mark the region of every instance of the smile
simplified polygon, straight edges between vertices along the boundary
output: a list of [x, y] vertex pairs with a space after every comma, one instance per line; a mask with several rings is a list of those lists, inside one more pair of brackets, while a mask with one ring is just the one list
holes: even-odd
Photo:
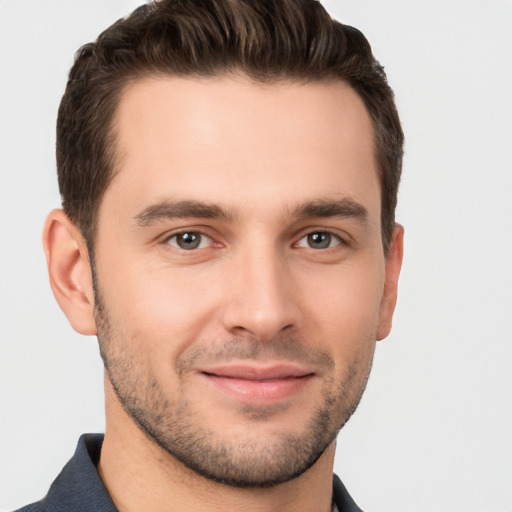
[[265, 404], [274, 403], [290, 398], [301, 390], [314, 376], [313, 372], [291, 365], [281, 365], [269, 367], [263, 367], [240, 365], [231, 365], [222, 367], [211, 368], [200, 371], [200, 375], [210, 384], [222, 392], [227, 393], [244, 402], [251, 403], [257, 402]]

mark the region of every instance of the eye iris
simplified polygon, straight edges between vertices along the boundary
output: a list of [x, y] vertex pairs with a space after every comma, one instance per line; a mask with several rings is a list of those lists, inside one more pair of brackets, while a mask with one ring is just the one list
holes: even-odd
[[177, 243], [180, 248], [187, 250], [196, 249], [200, 244], [201, 240], [201, 236], [196, 233], [191, 232], [189, 233], [184, 233], [177, 235]]
[[308, 235], [308, 245], [313, 248], [318, 249], [328, 248], [330, 245], [332, 236], [328, 233], [322, 232], [313, 233]]

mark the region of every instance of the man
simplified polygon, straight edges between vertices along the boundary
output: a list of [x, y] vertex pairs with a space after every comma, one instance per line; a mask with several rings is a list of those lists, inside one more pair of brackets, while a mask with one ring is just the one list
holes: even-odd
[[106, 434], [82, 436], [75, 454], [42, 501], [21, 510], [182, 511], [188, 510], [341, 511], [359, 510], [338, 478], [332, 476], [336, 435], [357, 407], [370, 371], [375, 343], [390, 332], [403, 249], [403, 229], [393, 221], [401, 169], [403, 137], [390, 88], [362, 33], [333, 21], [315, 0], [163, 0], [137, 9], [130, 17], [119, 21], [78, 52], [58, 114], [57, 161], [63, 209], [49, 213], [43, 238], [51, 283], [56, 299], [76, 331], [97, 336], [105, 366]]

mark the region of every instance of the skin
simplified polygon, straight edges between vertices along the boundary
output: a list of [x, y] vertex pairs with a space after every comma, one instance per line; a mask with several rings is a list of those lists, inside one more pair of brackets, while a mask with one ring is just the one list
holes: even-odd
[[[369, 374], [376, 341], [386, 337], [390, 331], [403, 249], [403, 228], [396, 226], [388, 255], [384, 257], [380, 227], [380, 192], [371, 121], [362, 101], [350, 87], [340, 82], [308, 84], [285, 83], [262, 85], [240, 76], [202, 79], [148, 78], [131, 85], [125, 92], [117, 113], [118, 157], [116, 173], [101, 202], [95, 250], [97, 288], [95, 297], [87, 251], [80, 233], [60, 209], [49, 214], [44, 239], [52, 288], [71, 325], [80, 333], [98, 335], [107, 370], [105, 379], [107, 428], [98, 470], [119, 511], [149, 510], [195, 510], [329, 511], [336, 434], [356, 407]], [[226, 447], [234, 465], [251, 466], [258, 477], [280, 474], [284, 482], [268, 487], [224, 485], [198, 473], [149, 437], [133, 418], [130, 404], [170, 416], [168, 428], [160, 421], [162, 437], [176, 424], [204, 434], [210, 445]], [[273, 458], [287, 456], [291, 449], [282, 439], [308, 440], [322, 404], [326, 409], [322, 434], [323, 444], [314, 465], [284, 479], [283, 470], [270, 468]], [[290, 390], [284, 378], [258, 380], [253, 374], [278, 365], [301, 371]], [[201, 244], [193, 250], [179, 248], [183, 232], [200, 235]], [[217, 377], [225, 366], [251, 373], [227, 379]], [[328, 233], [327, 246], [315, 244], [313, 238]]]

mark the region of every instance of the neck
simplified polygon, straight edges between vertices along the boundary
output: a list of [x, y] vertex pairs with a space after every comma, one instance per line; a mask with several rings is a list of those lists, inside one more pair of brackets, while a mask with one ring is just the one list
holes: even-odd
[[263, 512], [304, 512], [308, 511], [331, 512], [332, 474], [334, 460], [335, 442], [331, 443], [316, 463], [302, 475], [288, 482], [269, 488], [238, 488], [214, 482], [193, 472], [147, 437], [124, 411], [112, 389], [108, 385], [106, 399], [107, 425], [98, 470], [101, 477], [115, 505], [120, 512], [144, 511], [151, 512], [169, 511], [178, 512], [186, 511], [225, 512], [245, 510]]

